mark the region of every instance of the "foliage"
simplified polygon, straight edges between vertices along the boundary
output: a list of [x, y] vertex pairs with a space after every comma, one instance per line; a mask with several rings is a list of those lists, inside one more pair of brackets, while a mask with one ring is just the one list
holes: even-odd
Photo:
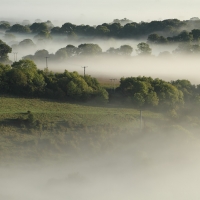
[[177, 106], [182, 106], [184, 102], [183, 97], [183, 93], [174, 86], [171, 84], [162, 80], [158, 79], [153, 79], [150, 77], [130, 77], [126, 78], [121, 78], [120, 81], [120, 85], [118, 89], [116, 90], [121, 94], [121, 98], [124, 97], [127, 99], [131, 99], [131, 102], [135, 105], [140, 107], [143, 106], [148, 106], [152, 107], [157, 106], [161, 106], [164, 108], [177, 108]]
[[28, 26], [24, 26], [19, 24], [15, 24], [12, 26], [11, 27], [9, 30], [9, 32], [22, 34], [26, 34], [31, 32], [30, 28]]
[[42, 31], [48, 31], [48, 27], [46, 23], [35, 23], [37, 22], [33, 23], [30, 27], [30, 30], [34, 33], [38, 33]]
[[19, 43], [19, 46], [23, 48], [34, 47], [35, 45], [31, 39], [25, 39]]
[[149, 44], [142, 42], [138, 44], [137, 47], [139, 49], [136, 50], [138, 54], [143, 56], [144, 54], [144, 56], [149, 55], [150, 55], [152, 50], [151, 49], [149, 46]]
[[19, 95], [35, 97], [39, 97], [56, 98], [64, 100], [86, 101], [91, 100], [98, 99], [99, 102], [104, 102], [108, 101], [108, 94], [106, 90], [102, 88], [96, 79], [89, 76], [82, 77], [76, 72], [69, 73], [66, 69], [64, 73], [56, 74], [48, 71], [48, 69], [42, 70], [38, 70], [34, 62], [30, 60], [22, 60], [13, 63], [11, 67], [4, 65], [0, 65], [0, 91], [4, 93]]
[[102, 53], [102, 49], [96, 44], [82, 44], [78, 46], [78, 54], [81, 55], [97, 55], [101, 53]]
[[0, 62], [3, 63], [9, 62], [8, 55], [6, 54], [11, 53], [12, 50], [13, 49], [1, 40], [0, 41]]

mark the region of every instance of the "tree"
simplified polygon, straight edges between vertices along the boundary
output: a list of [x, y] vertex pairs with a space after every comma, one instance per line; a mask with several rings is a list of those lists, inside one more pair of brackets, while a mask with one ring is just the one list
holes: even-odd
[[[151, 85], [150, 84], [148, 79], [144, 80], [146, 79], [143, 77], [139, 77], [135, 78], [133, 77], [129, 77], [127, 78], [121, 78], [120, 80], [120, 84], [119, 89], [121, 93], [121, 95], [125, 97], [127, 99], [131, 99], [131, 102], [137, 106], [141, 107], [142, 106], [146, 103], [147, 98], [148, 94], [152, 89]], [[148, 102], [150, 105], [150, 98], [148, 98]]]
[[131, 46], [127, 45], [122, 45], [119, 49], [120, 54], [123, 55], [130, 56], [133, 50], [133, 48]]
[[191, 32], [191, 33], [193, 37], [194, 42], [195, 41], [199, 41], [200, 37], [200, 30], [198, 29], [193, 29]]
[[63, 24], [60, 30], [61, 33], [65, 35], [66, 34], [67, 35], [73, 31], [75, 30], [76, 25], [70, 23], [66, 23], [64, 24]]
[[40, 40], [51, 40], [52, 38], [52, 37], [49, 31], [47, 30], [43, 30], [39, 32], [34, 38]]
[[146, 100], [145, 101], [148, 106], [157, 106], [159, 102], [159, 99], [156, 93], [157, 92], [150, 91], [146, 96]]
[[14, 68], [8, 72], [7, 75], [9, 79], [8, 83], [9, 87], [9, 91], [11, 94], [15, 94], [20, 95], [25, 94], [26, 88], [28, 83], [28, 79], [26, 75], [22, 70], [15, 68]]
[[11, 66], [9, 65], [5, 65], [1, 63], [0, 64], [0, 92], [3, 93], [7, 93], [9, 90], [8, 80], [7, 73], [11, 70]]
[[24, 26], [19, 24], [17, 24], [13, 25], [10, 29], [9, 32], [22, 34], [29, 33], [31, 32], [30, 28], [28, 26]]
[[65, 59], [69, 57], [67, 52], [66, 48], [62, 48], [58, 50], [55, 54], [55, 58], [59, 60], [61, 60]]
[[78, 46], [78, 51], [79, 55], [98, 55], [102, 53], [102, 49], [96, 44], [82, 44]]
[[187, 31], [182, 31], [179, 35], [175, 37], [175, 40], [179, 42], [191, 42], [193, 39], [193, 35]]
[[139, 49], [136, 50], [138, 54], [139, 55], [143, 55], [141, 56], [146, 55], [150, 55], [152, 51], [152, 50], [147, 43], [142, 42], [138, 44], [137, 47]]
[[112, 55], [119, 55], [119, 48], [115, 49], [114, 47], [110, 47], [106, 52], [107, 54]]
[[193, 99], [195, 95], [195, 85], [192, 85], [190, 81], [188, 80], [182, 79], [184, 80], [178, 80], [170, 82], [173, 84], [171, 85], [173, 85], [183, 93], [185, 101], [189, 101]]
[[122, 19], [118, 20], [120, 19], [114, 19], [113, 21], [114, 23], [118, 23], [124, 26], [125, 25], [129, 23], [132, 23], [132, 21], [126, 18]]
[[121, 78], [120, 81], [120, 85], [118, 89], [117, 89], [120, 93], [121, 97], [122, 97], [132, 102], [135, 106], [140, 106], [138, 107], [145, 106], [159, 106], [159, 105], [164, 108], [176, 109], [178, 106], [182, 106], [184, 102], [183, 99], [183, 93], [178, 89], [170, 83], [163, 81], [159, 79], [153, 79], [150, 77], [129, 77], [127, 78]]
[[151, 43], [156, 43], [154, 44], [159, 43], [159, 40], [160, 36], [159, 35], [154, 33], [155, 34], [150, 34], [147, 39], [147, 41]]
[[45, 23], [34, 23], [30, 26], [30, 30], [34, 33], [38, 33], [42, 31], [48, 31], [48, 25]]
[[129, 23], [124, 26], [122, 30], [122, 36], [126, 38], [134, 38], [138, 37], [139, 33], [138, 24], [134, 22], [133, 23]]
[[96, 27], [96, 31], [97, 35], [101, 37], [105, 37], [109, 36], [110, 31], [108, 27], [100, 25]]
[[72, 45], [67, 45], [66, 47], [66, 51], [69, 56], [72, 57], [76, 55], [77, 55], [78, 52], [78, 48]]
[[0, 22], [0, 30], [8, 30], [10, 27], [10, 23], [8, 22]]
[[39, 50], [35, 52], [35, 57], [42, 58], [44, 58], [48, 56], [49, 54], [49, 52], [47, 50], [43, 49], [44, 50]]
[[[39, 95], [40, 92], [43, 91], [46, 84], [44, 80], [44, 78], [42, 74], [40, 74], [34, 62], [30, 60], [21, 60], [17, 62], [14, 62], [12, 65], [12, 69], [10, 72], [10, 80], [13, 81], [11, 85], [13, 86], [14, 84], [21, 89], [20, 92], [21, 94], [29, 96]], [[10, 90], [13, 91], [13, 87], [10, 87]]]
[[0, 62], [4, 63], [9, 62], [8, 55], [7, 54], [12, 52], [12, 48], [5, 43], [1, 40], [0, 41]]
[[53, 27], [51, 30], [51, 34], [54, 35], [62, 34], [61, 33], [61, 28], [59, 27]]
[[121, 24], [119, 23], [114, 23], [110, 25], [109, 24], [110, 35], [113, 37], [120, 37], [121, 32], [122, 28]]
[[149, 43], [160, 44], [164, 44], [168, 42], [168, 41], [165, 37], [161, 36], [160, 36], [157, 34], [153, 34], [149, 35], [147, 40]]
[[19, 46], [24, 48], [35, 47], [35, 45], [31, 39], [26, 39], [22, 40], [19, 44]]
[[155, 79], [152, 83], [153, 88], [154, 86], [154, 91], [155, 91], [159, 99], [159, 102], [163, 107], [168, 108], [173, 108], [173, 109], [177, 107], [178, 106], [182, 106], [184, 104], [183, 93], [179, 90], [173, 85], [164, 81], [157, 79]]
[[44, 23], [47, 25], [49, 31], [50, 30], [54, 27], [54, 26], [50, 20], [46, 20], [48, 21]]

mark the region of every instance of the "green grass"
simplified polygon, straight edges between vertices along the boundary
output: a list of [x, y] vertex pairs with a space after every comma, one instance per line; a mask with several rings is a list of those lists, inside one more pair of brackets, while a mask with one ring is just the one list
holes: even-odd
[[[195, 138], [195, 134], [193, 134], [192, 130], [199, 130], [200, 126], [200, 118], [196, 116], [185, 116], [181, 115], [179, 120], [174, 119], [170, 120], [166, 113], [162, 113], [143, 110], [143, 116], [145, 123], [145, 128], [141, 133], [140, 128], [140, 114], [139, 110], [133, 108], [107, 104], [103, 106], [96, 106], [88, 104], [67, 103], [50, 100], [41, 99], [19, 98], [7, 96], [0, 96], [0, 163], [9, 163], [15, 161], [20, 162], [25, 160], [31, 162], [50, 160], [62, 160], [71, 158], [78, 155], [84, 158], [92, 154], [95, 156], [103, 152], [113, 151], [129, 144], [141, 137], [145, 135], [156, 137], [160, 134], [165, 134], [167, 140], [167, 133], [179, 135], [188, 139], [188, 137]], [[17, 124], [15, 120], [19, 118], [27, 119], [29, 110], [36, 120], [40, 120], [41, 126], [32, 126], [25, 124]]]
[[[43, 122], [48, 121], [52, 121], [57, 122], [55, 121], [69, 120], [79, 124], [80, 123], [90, 126], [93, 125], [101, 125], [109, 123], [115, 125], [119, 125], [136, 120], [139, 116], [139, 110], [127, 108], [120, 108], [105, 106], [106, 107], [98, 106], [91, 106], [82, 104], [76, 104], [59, 102], [40, 99], [31, 99], [19, 98], [5, 97], [1, 97], [0, 100], [1, 109], [0, 110], [0, 120], [9, 119], [9, 118], [13, 119], [30, 111], [34, 114], [35, 117]], [[162, 118], [162, 114], [145, 111], [143, 113], [144, 117], [158, 118], [156, 119]]]

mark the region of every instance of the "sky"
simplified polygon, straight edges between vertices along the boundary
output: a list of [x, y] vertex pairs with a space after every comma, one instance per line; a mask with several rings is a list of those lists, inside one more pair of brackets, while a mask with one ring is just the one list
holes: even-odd
[[50, 20], [55, 23], [70, 22], [76, 24], [82, 24], [97, 25], [106, 22], [108, 23], [113, 21], [113, 19], [120, 19], [127, 18], [133, 21], [137, 22], [144, 21], [148, 22], [154, 20], [162, 20], [172, 18], [176, 18], [182, 20], [186, 20], [192, 17], [199, 17], [199, 13], [200, 1], [198, 0], [103, 0], [99, 1], [91, 0], [16, 0], [1, 0], [0, 13], [1, 13], [0, 18], [3, 19], [12, 19], [16, 21], [26, 19], [32, 21], [39, 18], [43, 21]]

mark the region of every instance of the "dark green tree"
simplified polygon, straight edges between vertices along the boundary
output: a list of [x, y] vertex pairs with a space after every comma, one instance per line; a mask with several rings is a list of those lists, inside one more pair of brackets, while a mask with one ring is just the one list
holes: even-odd
[[19, 24], [16, 24], [12, 26], [9, 30], [9, 32], [22, 34], [26, 34], [31, 32], [30, 28], [28, 26], [24, 26]]
[[0, 62], [3, 63], [9, 63], [10, 61], [9, 60], [8, 53], [11, 53], [12, 52], [12, 48], [5, 43], [1, 40], [0, 41]]
[[119, 49], [120, 54], [123, 55], [130, 56], [133, 50], [133, 48], [131, 46], [127, 45], [122, 45]]
[[95, 44], [89, 43], [91, 44], [82, 44], [78, 46], [78, 54], [81, 55], [98, 55], [102, 53], [102, 49], [96, 44]]
[[142, 42], [137, 45], [137, 50], [135, 51], [139, 54], [137, 55], [143, 55], [141, 56], [145, 55], [143, 56], [150, 55], [151, 55], [152, 50], [151, 49], [149, 46], [149, 44]]
[[30, 26], [30, 30], [34, 33], [40, 33], [42, 31], [48, 31], [49, 29], [48, 30], [48, 25], [45, 23], [34, 23]]

